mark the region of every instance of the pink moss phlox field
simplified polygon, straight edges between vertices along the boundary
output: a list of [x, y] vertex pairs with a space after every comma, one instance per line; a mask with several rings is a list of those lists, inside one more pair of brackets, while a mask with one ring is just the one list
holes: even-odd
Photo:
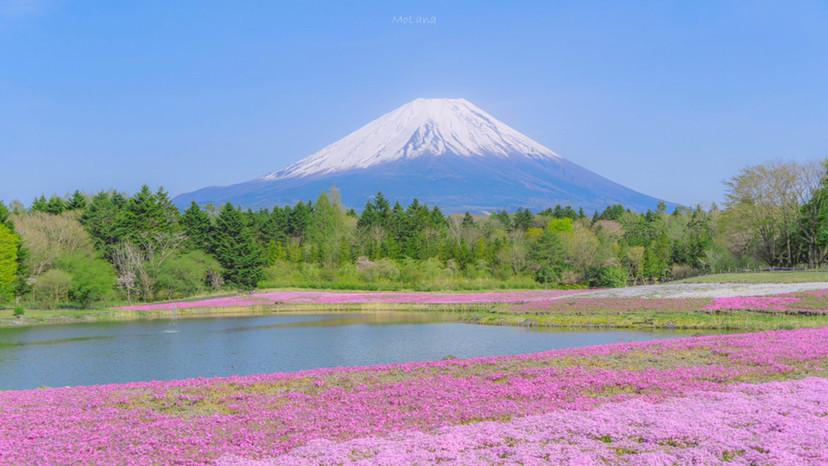
[[238, 296], [199, 300], [125, 306], [118, 309], [141, 311], [198, 308], [239, 307], [270, 305], [279, 303], [346, 304], [377, 303], [425, 304], [467, 304], [527, 302], [544, 301], [560, 297], [586, 292], [592, 290], [545, 290], [543, 291], [474, 293], [460, 294], [413, 292], [354, 293], [348, 292], [276, 292], [258, 293], [246, 296]]
[[714, 298], [711, 303], [701, 309], [704, 310], [715, 310], [732, 309], [747, 310], [778, 311], [782, 312], [791, 308], [793, 303], [799, 302], [801, 298], [791, 297], [746, 296], [733, 297]]
[[579, 311], [588, 312], [608, 312], [627, 313], [631, 311], [670, 311], [690, 313], [701, 311], [722, 311], [737, 310], [767, 312], [777, 312], [797, 314], [802, 313], [828, 313], [828, 289], [780, 294], [773, 296], [747, 296], [712, 298], [658, 298], [624, 297], [602, 298], [583, 297], [575, 295], [545, 300], [528, 300], [521, 304], [511, 306], [510, 310], [526, 313], [541, 313]]
[[509, 307], [512, 311], [527, 312], [565, 312], [575, 310], [589, 312], [608, 312], [627, 313], [631, 311], [651, 310], [655, 311], [664, 310], [687, 312], [697, 311], [709, 302], [709, 298], [643, 298], [639, 297], [613, 298], [597, 298], [573, 296], [559, 299], [530, 301]]
[[[286, 454], [312, 459], [320, 445], [337, 445], [363, 441], [372, 449], [349, 451], [341, 461], [375, 463], [373, 456], [406, 454], [392, 445], [422, 445], [411, 450], [412, 459], [427, 464], [429, 446], [438, 441], [462, 462], [477, 462], [455, 436], [453, 426], [470, 435], [475, 455], [510, 463], [535, 454], [563, 461], [576, 450], [585, 452], [570, 461], [596, 462], [606, 455], [610, 462], [636, 461], [633, 446], [652, 462], [684, 462], [683, 450], [697, 458], [759, 458], [758, 463], [822, 462], [808, 446], [822, 439], [826, 410], [823, 385], [807, 381], [790, 389], [767, 387], [763, 383], [808, 377], [825, 377], [828, 371], [828, 328], [737, 334], [576, 348], [524, 355], [301, 371], [295, 373], [2, 392], [0, 398], [0, 464], [110, 464], [151, 463], [202, 464], [223, 458], [228, 461], [273, 459]], [[733, 405], [730, 418], [699, 420], [718, 409], [727, 409]], [[780, 444], [793, 438], [784, 435], [796, 435], [796, 444], [781, 450]], [[779, 397], [779, 414], [789, 413], [786, 420], [772, 414]], [[754, 424], [764, 412], [773, 424]], [[572, 432], [556, 430], [561, 423], [571, 424]], [[551, 446], [561, 434], [566, 437], [559, 447]], [[709, 399], [723, 401], [710, 406], [699, 404]], [[753, 404], [744, 397], [765, 395]], [[807, 404], [813, 399], [822, 400], [820, 405]]]
[[401, 432], [382, 437], [370, 436], [337, 443], [327, 439], [316, 439], [281, 456], [255, 461], [240, 457], [223, 457], [216, 462], [221, 466], [260, 465], [307, 465], [352, 463], [375, 464], [432, 464], [443, 462], [458, 464], [659, 464], [719, 464], [730, 461], [748, 464], [828, 464], [828, 379], [808, 378], [800, 380], [759, 384], [737, 384], [725, 391], [713, 392], [702, 391], [656, 403], [638, 399], [603, 405], [591, 411], [566, 410], [515, 419], [509, 422], [488, 422], [439, 428], [432, 432]]
[[737, 310], [763, 311], [793, 313], [805, 312], [828, 313], [828, 289], [818, 290], [783, 294], [771, 296], [729, 297], [715, 298], [707, 305], [700, 310], [706, 311]]

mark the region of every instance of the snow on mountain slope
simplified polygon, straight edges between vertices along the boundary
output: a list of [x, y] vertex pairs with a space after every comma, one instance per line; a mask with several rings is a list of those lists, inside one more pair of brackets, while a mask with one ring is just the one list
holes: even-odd
[[347, 170], [368, 168], [383, 163], [426, 156], [438, 156], [448, 154], [459, 156], [471, 156], [522, 157], [536, 159], [560, 159], [557, 154], [508, 126], [464, 99], [418, 99], [394, 110], [369, 123], [346, 137], [283, 169], [271, 173], [260, 179], [271, 181], [295, 177], [304, 177], [324, 175]]
[[192, 200], [201, 205], [230, 203], [253, 208], [268, 208], [316, 199], [321, 192], [335, 185], [340, 191], [343, 205], [359, 209], [380, 190], [390, 199], [406, 205], [414, 200], [438, 206], [446, 212], [489, 212], [502, 209], [513, 211], [520, 207], [538, 211], [560, 204], [592, 212], [613, 204], [621, 204], [636, 211], [655, 209], [659, 200], [623, 186], [559, 156], [549, 149], [525, 136], [463, 99], [417, 99], [384, 115], [316, 153], [263, 177], [225, 187], [209, 187], [177, 196], [174, 201], [178, 207], [186, 208]]

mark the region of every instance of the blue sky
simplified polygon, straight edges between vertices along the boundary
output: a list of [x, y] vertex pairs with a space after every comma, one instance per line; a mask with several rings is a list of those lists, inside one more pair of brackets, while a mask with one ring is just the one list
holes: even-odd
[[34, 197], [81, 190], [92, 193], [111, 188], [133, 194], [143, 184], [162, 186], [173, 195], [212, 185], [226, 185], [253, 179], [307, 156], [387, 112], [418, 97], [462, 97], [573, 162], [646, 194], [689, 205], [722, 201], [723, 181], [741, 168], [771, 160], [821, 160], [828, 156], [828, 1], [734, 1], [366, 2], [276, 2], [0, 0], [0, 201], [18, 199], [28, 206]]

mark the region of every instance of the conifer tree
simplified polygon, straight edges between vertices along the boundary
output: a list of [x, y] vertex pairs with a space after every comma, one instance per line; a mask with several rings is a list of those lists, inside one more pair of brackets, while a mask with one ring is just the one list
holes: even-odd
[[30, 207], [29, 212], [47, 212], [48, 208], [48, 202], [44, 194], [39, 197], [34, 199]]
[[196, 202], [192, 201], [190, 207], [185, 211], [180, 220], [183, 231], [187, 238], [186, 243], [188, 248], [210, 252], [211, 239], [213, 235], [213, 228], [208, 214], [202, 210]]
[[536, 238], [530, 245], [528, 256], [529, 263], [535, 270], [535, 280], [541, 283], [549, 283], [557, 281], [565, 268], [566, 264], [564, 260], [564, 250], [557, 233], [549, 229], [544, 229], [543, 233]]
[[90, 235], [96, 248], [102, 251], [105, 257], [111, 259], [114, 247], [121, 241], [117, 226], [125, 200], [123, 196], [117, 193], [102, 191], [94, 196], [80, 218], [81, 223]]
[[46, 212], [54, 215], [58, 215], [62, 213], [66, 209], [66, 205], [63, 199], [62, 199], [56, 195], [53, 195], [46, 204], [44, 212]]
[[213, 250], [216, 258], [224, 270], [224, 281], [243, 289], [254, 289], [263, 275], [262, 268], [264, 264], [263, 255], [258, 246], [254, 241], [250, 231], [241, 212], [234, 208], [232, 204], [228, 202], [221, 210], [216, 219]]
[[71, 198], [68, 202], [66, 208], [69, 210], [82, 210], [86, 208], [88, 201], [86, 197], [83, 193], [76, 189], [73, 193]]
[[466, 211], [463, 219], [461, 225], [461, 227], [465, 229], [473, 227], [475, 224], [474, 219], [468, 211]]

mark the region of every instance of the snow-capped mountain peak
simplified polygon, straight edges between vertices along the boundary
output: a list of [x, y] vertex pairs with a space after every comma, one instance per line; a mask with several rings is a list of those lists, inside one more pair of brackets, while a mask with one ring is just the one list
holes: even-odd
[[355, 169], [362, 169], [389, 162], [426, 156], [452, 155], [469, 157], [480, 156], [511, 157], [526, 157], [536, 159], [561, 159], [554, 152], [506, 125], [464, 99], [425, 99], [421, 98], [404, 105], [378, 118], [340, 140], [311, 155], [284, 168], [264, 176], [262, 180], [275, 180], [328, 174]]

